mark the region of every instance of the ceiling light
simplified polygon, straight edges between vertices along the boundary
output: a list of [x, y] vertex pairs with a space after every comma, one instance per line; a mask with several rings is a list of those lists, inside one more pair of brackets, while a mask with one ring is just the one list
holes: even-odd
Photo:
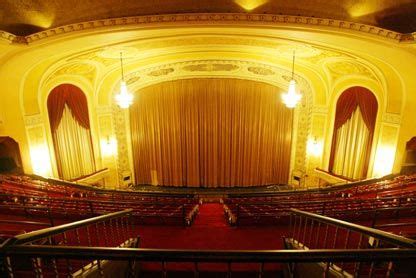
[[284, 94], [282, 94], [282, 100], [286, 107], [291, 108], [295, 108], [301, 98], [301, 94], [297, 93], [296, 88], [296, 82], [294, 79], [294, 71], [295, 55], [295, 51], [293, 51], [292, 73], [292, 77], [289, 83], [288, 92]]
[[120, 108], [125, 109], [129, 107], [133, 102], [133, 96], [132, 94], [128, 92], [127, 85], [124, 79], [124, 72], [123, 65], [122, 52], [120, 52], [121, 75], [122, 78], [120, 86], [120, 91], [115, 97], [116, 102]]

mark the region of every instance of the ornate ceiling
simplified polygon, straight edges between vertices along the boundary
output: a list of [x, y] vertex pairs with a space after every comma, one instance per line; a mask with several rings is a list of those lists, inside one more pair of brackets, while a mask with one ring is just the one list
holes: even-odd
[[370, 25], [402, 33], [416, 32], [416, 0], [410, 0], [306, 0], [288, 1], [254, 0], [149, 0], [145, 1], [129, 0], [120, 1], [116, 0], [68, 0], [64, 1], [52, 0], [2, 0], [0, 7], [0, 29], [16, 35], [23, 36], [69, 24], [114, 18], [144, 15], [194, 13], [243, 13], [289, 15], [340, 20]]

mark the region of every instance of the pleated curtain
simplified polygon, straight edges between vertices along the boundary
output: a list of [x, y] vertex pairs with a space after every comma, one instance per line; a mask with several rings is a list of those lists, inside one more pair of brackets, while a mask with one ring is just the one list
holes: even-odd
[[288, 180], [290, 161], [290, 149], [292, 125], [292, 112], [283, 105], [277, 88], [263, 83], [245, 80], [208, 78], [206, 79], [189, 79], [166, 82], [140, 90], [136, 95], [135, 102], [130, 110], [130, 117], [135, 178], [137, 184], [153, 184], [177, 186], [200, 186], [207, 187], [230, 186], [249, 186], [273, 184], [286, 184]]
[[66, 180], [71, 180], [93, 173], [95, 169], [94, 155], [91, 136], [87, 102], [85, 95], [78, 87], [70, 84], [62, 84], [52, 90], [48, 98], [48, 111], [58, 171], [59, 177]]
[[372, 92], [365, 88], [361, 87], [353, 87], [346, 90], [340, 97], [337, 102], [336, 115], [333, 134], [329, 167], [330, 172], [352, 179], [360, 179], [365, 178], [367, 174], [370, 157], [375, 124], [378, 107], [377, 101]]

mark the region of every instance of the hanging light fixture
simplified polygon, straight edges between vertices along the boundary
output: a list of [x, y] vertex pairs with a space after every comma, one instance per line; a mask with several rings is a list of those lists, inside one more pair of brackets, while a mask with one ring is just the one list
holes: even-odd
[[124, 72], [123, 65], [122, 52], [120, 52], [121, 73], [121, 74], [122, 79], [121, 82], [120, 87], [120, 91], [115, 97], [116, 102], [119, 106], [120, 108], [125, 109], [129, 107], [133, 102], [133, 95], [127, 91], [127, 85], [124, 79]]
[[295, 51], [293, 51], [292, 73], [292, 77], [289, 83], [288, 93], [282, 94], [282, 100], [286, 107], [291, 108], [295, 108], [297, 104], [300, 100], [301, 98], [301, 94], [297, 93], [296, 90], [296, 82], [294, 79], [294, 73], [295, 55]]

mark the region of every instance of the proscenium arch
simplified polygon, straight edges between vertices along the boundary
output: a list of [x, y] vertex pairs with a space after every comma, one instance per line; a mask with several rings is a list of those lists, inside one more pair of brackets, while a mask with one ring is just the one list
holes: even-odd
[[[295, 129], [293, 137], [293, 143], [295, 147], [292, 148], [291, 161], [291, 172], [294, 170], [306, 171], [307, 161], [306, 144], [311, 131], [311, 125], [312, 117], [311, 113], [312, 109], [312, 93], [310, 89], [306, 89], [303, 93], [301, 105], [298, 105], [294, 112], [295, 116], [293, 125]], [[118, 173], [127, 172], [132, 170], [133, 160], [131, 137], [130, 134], [129, 113], [118, 108], [114, 101], [109, 105], [113, 107], [113, 110], [112, 116], [114, 124], [114, 134], [118, 142]], [[282, 92], [281, 88], [272, 82], [264, 82], [257, 80], [251, 80], [258, 82], [265, 83], [276, 88], [276, 101], [281, 101], [280, 96], [277, 92]], [[306, 80], [299, 79], [305, 88], [309, 88]], [[237, 78], [234, 76], [230, 78], [250, 80], [244, 78]], [[138, 97], [136, 101], [140, 101], [140, 97]], [[128, 168], [127, 164], [130, 164], [130, 168]], [[128, 158], [128, 161], [123, 158]]]

